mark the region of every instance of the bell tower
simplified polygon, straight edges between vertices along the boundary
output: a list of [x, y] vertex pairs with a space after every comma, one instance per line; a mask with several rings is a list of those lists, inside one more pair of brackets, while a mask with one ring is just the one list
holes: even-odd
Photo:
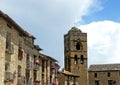
[[69, 71], [80, 76], [79, 81], [78, 79], [79, 83], [78, 85], [87, 85], [87, 33], [84, 33], [79, 29], [75, 27], [72, 27], [68, 32], [68, 33], [64, 35], [64, 62], [65, 62], [64, 64], [65, 70]]

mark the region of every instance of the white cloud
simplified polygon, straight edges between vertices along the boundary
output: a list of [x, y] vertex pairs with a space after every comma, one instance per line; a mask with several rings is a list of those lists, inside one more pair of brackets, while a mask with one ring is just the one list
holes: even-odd
[[[71, 26], [75, 25], [77, 23], [82, 21], [83, 16], [89, 15], [89, 14], [102, 9], [101, 3], [101, 0], [35, 0], [37, 1], [29, 0], [1, 0], [0, 6], [1, 10], [7, 14], [16, 21], [19, 25], [32, 34], [37, 38], [37, 41], [44, 50], [45, 53], [54, 56], [52, 57], [56, 57], [61, 64], [62, 67], [63, 65], [62, 66], [64, 60], [60, 58], [64, 56], [63, 51], [64, 50], [63, 45], [63, 34], [65, 34]], [[106, 39], [106, 42], [104, 39], [104, 43], [108, 43]], [[51, 48], [55, 48], [53, 49], [51, 51]], [[61, 56], [61, 57], [59, 57], [57, 56]], [[49, 45], [48, 43], [49, 41]], [[97, 42], [97, 39], [96, 40]], [[92, 41], [91, 42], [92, 44]]]
[[[72, 24], [82, 20], [82, 17], [89, 14], [91, 12], [96, 9], [98, 10], [102, 7], [97, 3], [101, 2], [97, 0], [38, 0], [34, 1], [30, 0], [24, 0], [26, 1], [22, 0], [18, 1], [14, 0], [10, 1], [6, 0], [2, 0], [0, 4], [0, 8], [6, 12], [7, 12], [13, 16], [16, 17], [14, 16], [18, 17], [18, 15], [21, 16], [19, 15], [23, 16], [24, 19], [29, 20], [27, 19], [32, 19], [34, 22], [38, 22], [44, 25], [47, 24], [54, 24], [59, 23], [61, 25], [65, 23], [65, 24], [68, 23], [72, 23], [70, 24], [74, 25]], [[36, 20], [37, 18], [37, 21]]]
[[98, 63], [120, 63], [120, 43], [119, 45], [120, 41], [120, 23], [115, 22], [111, 21], [104, 20], [106, 21], [93, 22], [89, 24], [85, 25], [83, 25], [79, 28], [81, 29], [85, 32], [89, 33], [88, 34], [88, 52], [89, 64]]

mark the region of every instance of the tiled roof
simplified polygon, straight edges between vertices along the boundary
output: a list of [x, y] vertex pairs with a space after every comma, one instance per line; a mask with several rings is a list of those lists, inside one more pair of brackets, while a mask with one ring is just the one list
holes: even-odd
[[40, 55], [39, 53], [40, 57], [47, 60], [48, 59], [52, 60], [56, 62], [58, 62], [56, 59], [47, 55], [40, 53]]
[[115, 71], [120, 70], [120, 64], [100, 64], [98, 65], [92, 65], [89, 67], [89, 71]]
[[62, 73], [66, 75], [79, 77], [79, 75], [71, 73], [71, 72], [64, 70]]

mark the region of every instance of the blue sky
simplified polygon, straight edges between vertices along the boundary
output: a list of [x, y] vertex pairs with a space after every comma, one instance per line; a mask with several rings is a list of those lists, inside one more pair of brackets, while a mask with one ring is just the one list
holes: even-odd
[[0, 10], [7, 14], [14, 20], [24, 29], [36, 37], [35, 43], [40, 45], [40, 47], [44, 49], [41, 53], [43, 53], [52, 57], [58, 60], [61, 67], [64, 67], [64, 41], [63, 37], [71, 28], [71, 27], [75, 26], [79, 28], [84, 32], [88, 32], [88, 59], [89, 65], [91, 64], [112, 63], [120, 63], [119, 53], [120, 51], [119, 45], [120, 41], [120, 10], [119, 12], [120, 4], [119, 6], [120, 1], [118, 0], [35, 0], [37, 1], [29, 0], [18, 0], [20, 1], [12, 0], [1, 0], [0, 6]]
[[83, 18], [85, 20], [85, 24], [88, 23], [95, 21], [111, 20], [113, 21], [120, 22], [120, 18], [119, 14], [120, 14], [119, 8], [119, 4], [120, 2], [118, 0], [112, 1], [114, 0], [106, 0], [103, 2], [101, 2], [102, 7], [101, 10], [98, 11], [91, 14], [92, 15], [86, 16]]

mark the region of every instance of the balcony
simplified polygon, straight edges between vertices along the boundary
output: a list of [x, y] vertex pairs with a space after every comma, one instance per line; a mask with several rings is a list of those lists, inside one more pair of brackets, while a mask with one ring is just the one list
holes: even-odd
[[35, 80], [34, 83], [36, 85], [40, 85], [41, 80], [40, 82], [40, 80]]
[[18, 84], [16, 85], [25, 85], [25, 77], [21, 76], [22, 77], [18, 77], [18, 83], [17, 81]]
[[15, 53], [14, 52], [14, 45], [9, 43], [10, 44], [6, 44], [6, 53], [11, 54]]
[[32, 69], [33, 67], [33, 63], [29, 61], [28, 61], [26, 65], [27, 70], [28, 69]]
[[14, 75], [10, 72], [5, 72], [5, 78], [4, 82], [6, 83], [10, 82], [13, 83], [14, 81]]
[[57, 68], [57, 67], [52, 65], [50, 68], [52, 69], [50, 70], [56, 70]]
[[53, 82], [53, 84], [51, 85], [58, 85], [58, 83], [57, 82]]
[[40, 64], [40, 62], [37, 58], [34, 63], [34, 68], [35, 70], [39, 70]]
[[34, 70], [39, 70], [40, 69], [40, 65], [36, 64], [34, 64]]
[[37, 60], [36, 59], [35, 64], [40, 65], [41, 64], [39, 60]]

